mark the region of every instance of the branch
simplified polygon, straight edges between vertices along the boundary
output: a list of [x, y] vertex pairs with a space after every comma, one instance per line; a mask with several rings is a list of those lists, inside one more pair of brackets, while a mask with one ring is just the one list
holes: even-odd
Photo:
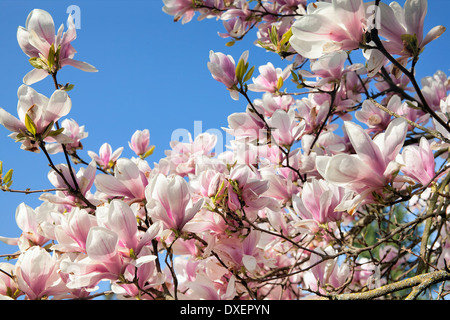
[[450, 273], [444, 270], [440, 271], [436, 271], [420, 275], [374, 289], [365, 292], [344, 294], [330, 294], [330, 296], [318, 298], [323, 300], [327, 299], [334, 300], [369, 300], [377, 298], [405, 289], [414, 288], [405, 300], [413, 300], [426, 288], [434, 284], [445, 281], [450, 280]]
[[436, 130], [430, 130], [410, 120], [405, 117], [400, 115], [385, 107], [376, 101], [372, 98], [368, 99], [378, 108], [392, 116], [397, 118], [401, 118], [407, 121], [407, 123], [414, 127], [427, 133], [438, 139], [443, 141], [450, 144], [450, 140], [444, 137], [441, 133]]

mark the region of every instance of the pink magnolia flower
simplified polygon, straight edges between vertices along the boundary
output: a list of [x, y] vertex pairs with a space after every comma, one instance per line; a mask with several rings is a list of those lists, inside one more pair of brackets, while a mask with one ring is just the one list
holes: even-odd
[[[337, 259], [338, 258], [325, 260], [321, 263], [322, 259], [318, 254], [311, 254], [309, 265], [313, 266], [310, 270], [306, 271], [303, 277], [303, 280], [308, 288], [313, 291], [323, 293], [328, 292], [327, 287], [338, 288], [343, 285], [350, 274], [350, 267], [345, 263], [339, 266]], [[330, 246], [323, 250], [319, 248], [315, 249], [318, 253], [330, 255], [335, 253], [334, 249]]]
[[426, 138], [422, 137], [420, 140], [419, 145], [410, 145], [406, 147], [398, 158], [398, 162], [402, 165], [401, 171], [407, 176], [419, 182], [423, 185], [427, 185], [431, 181], [435, 175], [435, 162], [434, 155], [430, 147], [430, 144]]
[[195, 14], [194, 6], [192, 0], [163, 0], [164, 4], [163, 11], [167, 14], [174, 16], [174, 21], [179, 21], [182, 17], [182, 23], [184, 24], [190, 22]]
[[[55, 188], [68, 189], [69, 187], [76, 191], [78, 186], [80, 193], [88, 199], [90, 196], [90, 190], [94, 183], [96, 170], [95, 162], [91, 161], [89, 165], [85, 168], [80, 168], [77, 174], [73, 168], [72, 169], [73, 176], [75, 177], [76, 183], [73, 180], [69, 167], [65, 164], [56, 165], [56, 169], [64, 176], [66, 181], [57, 173], [53, 169], [49, 171], [48, 178], [49, 180]], [[62, 191], [55, 194], [45, 193], [40, 196], [40, 200], [46, 200], [52, 203], [70, 205], [70, 206], [85, 205], [82, 200], [71, 194], [67, 191]], [[66, 180], [69, 185], [67, 187]]]
[[385, 132], [379, 134], [372, 140], [362, 127], [356, 124], [349, 122], [345, 122], [344, 126], [356, 154], [338, 154], [334, 156], [317, 156], [316, 161], [317, 169], [324, 179], [333, 184], [347, 188], [354, 191], [358, 194], [351, 203], [347, 203], [344, 207], [352, 213], [356, 206], [364, 200], [370, 199], [372, 192], [379, 192], [390, 182], [394, 179], [395, 175], [400, 169], [399, 165], [395, 160], [396, 156], [398, 155], [406, 137], [408, 123], [403, 118], [395, 118], [388, 126]]
[[30, 247], [35, 245], [40, 246], [44, 246], [50, 239], [43, 235], [40, 229], [40, 217], [38, 213], [32, 208], [24, 203], [22, 203], [16, 208], [15, 218], [17, 226], [23, 231], [19, 238], [14, 238], [0, 237], [0, 241], [10, 245], [17, 245], [23, 251], [27, 250]]
[[245, 0], [237, 0], [233, 2], [233, 7], [223, 11], [220, 16], [220, 18], [223, 22], [223, 26], [227, 32], [225, 33], [218, 33], [220, 37], [224, 38], [231, 37], [237, 39], [242, 38], [248, 31], [252, 25], [251, 17], [252, 19], [252, 13], [250, 10], [248, 2]]
[[251, 166], [243, 164], [236, 164], [231, 170], [227, 182], [221, 192], [225, 192], [225, 188], [228, 195], [227, 204], [229, 209], [233, 211], [240, 210], [244, 210], [250, 220], [251, 219], [256, 218], [257, 211], [267, 207], [276, 210], [277, 206], [276, 202], [273, 198], [267, 197], [263, 194], [269, 189], [269, 182], [261, 179], [259, 172], [252, 170]]
[[[133, 283], [129, 283], [115, 282], [111, 284], [112, 291], [117, 295], [119, 299], [128, 299], [131, 297], [135, 297], [138, 299], [149, 299], [153, 301], [154, 297], [144, 292], [150, 292], [150, 288], [158, 287], [166, 281], [166, 276], [161, 272], [159, 272], [154, 259], [136, 267], [130, 264], [125, 270], [123, 277], [132, 281], [136, 279], [138, 286]], [[151, 250], [147, 247], [143, 247], [138, 256], [139, 261], [141, 255], [147, 256], [151, 256]]]
[[175, 173], [181, 176], [185, 176], [191, 173], [194, 173], [197, 165], [205, 161], [203, 160], [214, 156], [213, 149], [215, 148], [217, 141], [217, 136], [206, 132], [197, 135], [193, 141], [189, 133], [189, 142], [171, 141], [170, 145], [172, 149], [166, 151], [167, 159], [170, 165], [170, 169]]
[[295, 117], [295, 111], [292, 109], [287, 112], [280, 110], [275, 111], [269, 121], [269, 125], [270, 125], [272, 129], [271, 133], [278, 145], [289, 146], [291, 145], [300, 138], [304, 130], [305, 126], [305, 122], [303, 121], [299, 123]]
[[275, 93], [280, 89], [279, 85], [280, 79], [282, 80], [281, 84], [290, 76], [290, 72], [292, 68], [292, 65], [287, 66], [283, 71], [281, 68], [275, 68], [272, 63], [268, 62], [267, 64], [259, 67], [260, 76], [252, 79], [253, 80], [253, 84], [248, 85], [248, 90], [256, 92], [270, 92]]
[[136, 154], [137, 155], [143, 159], [152, 154], [153, 150], [154, 150], [155, 146], [150, 146], [150, 134], [148, 129], [143, 129], [145, 130], [138, 130], [132, 135], [131, 140], [129, 143], [129, 146]]
[[447, 97], [447, 93], [450, 89], [450, 78], [442, 71], [438, 69], [433, 76], [427, 76], [421, 79], [422, 92], [427, 102], [431, 108], [436, 111], [439, 111], [441, 104]]
[[[211, 51], [209, 56], [210, 60], [207, 65], [214, 79], [222, 83], [227, 87], [230, 92], [231, 98], [235, 100], [239, 100], [239, 93], [236, 89], [236, 85], [238, 84], [238, 80], [236, 76], [236, 65], [234, 60], [232, 56], [223, 54], [224, 53]], [[248, 58], [248, 51], [245, 51], [241, 56], [239, 60], [243, 60], [244, 63], [246, 63]]]
[[97, 226], [96, 217], [90, 214], [85, 210], [76, 208], [73, 210], [63, 215], [58, 225], [54, 229], [56, 244], [52, 246], [52, 250], [56, 250], [62, 252], [85, 252], [88, 233], [92, 227]]
[[370, 290], [381, 286], [385, 284], [386, 280], [381, 278], [380, 264], [375, 264], [367, 258], [362, 258], [358, 257], [357, 262], [358, 266], [355, 269], [354, 275], [352, 281], [353, 283], [357, 283], [360, 286], [367, 286]]
[[[21, 85], [18, 90], [18, 102], [17, 111], [19, 118], [18, 119], [0, 107], [0, 123], [7, 129], [14, 133], [9, 136], [22, 142], [23, 149], [35, 152], [39, 150], [37, 144], [36, 137], [40, 136], [41, 139], [45, 139], [53, 128], [53, 124], [62, 117], [68, 114], [71, 108], [71, 100], [65, 91], [59, 90], [55, 90], [50, 99], [37, 92], [32, 88], [25, 85]], [[30, 119], [34, 124], [28, 123]]]
[[[67, 141], [64, 140], [64, 144], [68, 153], [74, 153], [76, 150], [84, 148], [83, 147], [81, 140], [85, 138], [89, 135], [85, 130], [85, 125], [80, 126], [75, 120], [71, 119], [64, 119], [61, 123], [61, 127], [65, 130], [60, 134], [67, 137]], [[54, 154], [63, 151], [61, 143], [51, 143], [46, 145], [47, 150], [50, 154]]]
[[40, 230], [39, 223], [39, 217], [37, 213], [29, 206], [22, 202], [17, 208], [16, 213], [16, 222], [18, 226], [23, 232], [20, 240], [19, 241], [19, 246], [22, 248], [26, 248], [32, 245], [44, 245], [49, 239], [42, 235]]
[[305, 120], [305, 124], [304, 133], [307, 134], [313, 133], [315, 129], [320, 127], [323, 122], [328, 114], [330, 102], [326, 100], [322, 105], [317, 104], [315, 100], [310, 96], [307, 98], [303, 98], [299, 100], [296, 100], [296, 115]]
[[287, 112], [296, 102], [292, 96], [288, 95], [277, 96], [269, 92], [263, 93], [262, 99], [255, 99], [254, 104], [255, 108], [259, 109], [258, 111], [268, 117], [272, 116], [272, 115], [276, 110], [281, 109]]
[[227, 119], [230, 128], [224, 128], [225, 131], [230, 134], [237, 137], [247, 137], [251, 139], [251, 140], [260, 139], [267, 134], [264, 129], [265, 124], [256, 114], [248, 111], [247, 112], [235, 113], [231, 114]]
[[[106, 228], [114, 232], [118, 235], [118, 250], [121, 251], [124, 256], [130, 256], [131, 249], [135, 259], [141, 252], [142, 248], [150, 243], [158, 234], [162, 227], [161, 223], [157, 222], [153, 224], [144, 232], [138, 231], [138, 227], [136, 221], [136, 214], [124, 201], [113, 199], [108, 206], [97, 207], [96, 214], [98, 225]], [[146, 256], [140, 256], [140, 260], [136, 263], [142, 263]]]
[[35, 68], [26, 75], [23, 80], [25, 84], [30, 85], [41, 80], [50, 74], [54, 74], [65, 65], [70, 65], [87, 72], [97, 72], [96, 68], [85, 62], [74, 60], [73, 58], [76, 52], [71, 43], [76, 37], [76, 31], [74, 21], [70, 14], [67, 21], [68, 26], [68, 30], [63, 34], [64, 25], [62, 23], [55, 37], [55, 27], [53, 19], [49, 13], [40, 9], [34, 9], [27, 17], [25, 28], [20, 26], [17, 31], [17, 38], [19, 45], [25, 54], [31, 58], [30, 61]]
[[203, 198], [195, 203], [192, 203], [191, 197], [191, 193], [189, 185], [183, 178], [177, 175], [166, 177], [161, 174], [159, 174], [152, 178], [145, 190], [145, 194], [147, 202], [147, 209], [152, 219], [162, 221], [165, 227], [171, 229], [182, 230], [185, 224], [190, 221], [203, 205]]
[[114, 168], [115, 164], [120, 156], [123, 150], [123, 146], [119, 148], [113, 152], [111, 146], [107, 143], [105, 143], [100, 147], [99, 154], [94, 153], [96, 152], [88, 151], [88, 155], [101, 167], [106, 170]]
[[357, 49], [363, 40], [363, 36], [366, 28], [366, 18], [365, 7], [362, 0], [333, 0], [330, 2], [318, 2], [310, 3], [307, 8], [307, 14], [298, 18], [292, 26], [292, 31], [293, 35], [290, 39], [291, 46], [301, 55], [310, 59], [316, 59], [328, 52], [343, 50], [350, 50]]
[[337, 210], [336, 208], [344, 198], [346, 190], [344, 188], [333, 185], [323, 180], [314, 179], [303, 184], [303, 188], [301, 193], [301, 197], [294, 195], [293, 200], [293, 206], [296, 212], [304, 219], [312, 219], [320, 224], [324, 224], [330, 221], [339, 221], [342, 216], [342, 211]]
[[275, 169], [269, 166], [259, 169], [262, 179], [269, 182], [269, 186], [268, 190], [264, 194], [265, 196], [273, 198], [277, 200], [282, 204], [289, 202], [294, 194], [298, 193], [299, 188], [293, 181], [293, 172], [289, 173], [287, 177], [285, 177], [279, 172]]
[[184, 286], [190, 289], [187, 294], [188, 299], [203, 300], [230, 300], [234, 298], [236, 294], [235, 281], [235, 277], [231, 276], [229, 282], [219, 281], [213, 281], [205, 275], [201, 274], [202, 275], [197, 275], [193, 281], [185, 281]]
[[45, 249], [38, 246], [33, 246], [20, 255], [16, 265], [15, 274], [18, 282], [19, 288], [22, 292], [26, 294], [27, 299], [34, 300], [64, 293], [66, 289], [58, 273], [58, 263], [55, 256], [48, 253]]
[[148, 183], [148, 180], [144, 173], [140, 170], [137, 164], [131, 160], [126, 158], [118, 159], [114, 168], [114, 176], [106, 174], [98, 174], [95, 178], [95, 185], [98, 191], [105, 194], [108, 197], [124, 197], [128, 201], [139, 201], [145, 199], [145, 188]]
[[0, 270], [4, 271], [0, 273], [0, 300], [5, 299], [9, 299], [7, 298], [14, 299], [20, 295], [22, 295], [15, 280], [13, 280], [13, 276], [15, 267], [12, 263], [0, 262]]
[[[396, 2], [392, 2], [388, 5], [382, 2], [379, 4], [380, 26], [378, 27], [379, 35], [385, 38], [384, 46], [390, 53], [405, 56], [414, 56], [419, 54], [426, 44], [441, 36], [445, 29], [443, 26], [437, 26], [431, 29], [425, 37], [423, 35], [424, 22], [427, 11], [427, 0], [406, 0], [403, 8]], [[405, 38], [406, 34], [413, 38]]]
[[342, 79], [342, 77], [348, 73], [356, 71], [359, 72], [365, 68], [360, 64], [354, 64], [349, 66], [345, 66], [346, 60], [347, 62], [348, 54], [344, 51], [332, 51], [334, 52], [325, 53], [320, 57], [318, 59], [312, 60], [310, 65], [311, 73], [305, 70], [300, 70], [299, 72], [302, 76], [307, 77], [316, 77], [321, 78], [316, 81], [306, 81], [306, 83], [312, 86], [322, 86], [329, 83], [333, 83]]
[[127, 266], [127, 262], [120, 255], [118, 251], [118, 243], [119, 239], [116, 233], [103, 227], [96, 226], [90, 228], [86, 242], [86, 255], [79, 255], [74, 258], [67, 256], [61, 261], [61, 271], [68, 274], [69, 278], [66, 285], [69, 289], [86, 288], [94, 288], [100, 280], [117, 280]]
[[[368, 125], [369, 129], [368, 130], [369, 133], [375, 133], [379, 132], [384, 131], [390, 122], [391, 118], [389, 114], [378, 108], [369, 100], [365, 100], [362, 105], [361, 110], [356, 111], [355, 115], [356, 119]], [[389, 109], [389, 105], [387, 108]]]

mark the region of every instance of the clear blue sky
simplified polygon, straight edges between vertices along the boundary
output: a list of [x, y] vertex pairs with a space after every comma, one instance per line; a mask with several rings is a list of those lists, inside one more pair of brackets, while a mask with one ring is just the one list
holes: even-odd
[[[148, 162], [159, 161], [168, 147], [174, 129], [184, 128], [193, 133], [195, 121], [202, 121], [203, 130], [227, 127], [227, 116], [234, 112], [244, 112], [246, 105], [245, 100], [233, 101], [223, 85], [213, 80], [206, 66], [210, 50], [219, 51], [233, 55], [237, 60], [243, 51], [250, 50], [250, 65], [261, 65], [270, 61], [277, 67], [284, 67], [287, 63], [281, 61], [274, 55], [252, 45], [253, 37], [230, 48], [225, 46], [226, 41], [216, 34], [224, 30], [220, 21], [213, 20], [193, 21], [184, 25], [162, 12], [162, 0], [82, 1], [0, 0], [0, 34], [2, 71], [0, 77], [0, 106], [16, 116], [17, 90], [22, 83], [22, 78], [31, 68], [27, 57], [17, 45], [16, 30], [19, 25], [24, 26], [28, 13], [35, 8], [44, 9], [52, 15], [57, 28], [67, 20], [67, 7], [73, 4], [78, 5], [81, 11], [81, 29], [77, 30], [77, 38], [72, 44], [78, 52], [74, 58], [93, 64], [98, 69], [99, 73], [86, 73], [69, 66], [62, 69], [58, 75], [59, 83], [75, 83], [75, 88], [70, 93], [73, 104], [69, 117], [86, 126], [89, 137], [83, 140], [84, 150], [79, 153], [84, 159], [89, 160], [86, 150], [97, 151], [104, 142], [109, 142], [113, 148], [124, 147], [123, 156], [130, 157], [134, 155], [128, 147], [128, 142], [135, 130], [150, 129], [152, 144], [156, 145], [156, 150]], [[48, 165], [43, 154], [36, 154], [20, 150], [20, 146], [7, 136], [10, 132], [0, 126], [0, 157], [5, 169], [14, 168], [13, 189], [38, 189], [52, 187], [47, 178]], [[450, 75], [448, 58], [450, 33], [449, 29], [441, 38], [428, 45], [417, 67], [417, 78], [433, 74], [438, 68]], [[0, 235], [14, 237], [20, 235], [14, 219], [16, 207], [23, 201], [34, 208], [40, 204], [36, 196], [0, 192]], [[437, 24], [446, 25], [450, 2], [446, 0], [429, 0], [429, 11], [425, 23], [425, 33]], [[50, 77], [32, 86], [39, 92], [49, 96], [54, 91]], [[0, 254], [13, 252], [16, 248], [0, 244]], [[55, 157], [56, 164], [63, 162], [62, 157]]]

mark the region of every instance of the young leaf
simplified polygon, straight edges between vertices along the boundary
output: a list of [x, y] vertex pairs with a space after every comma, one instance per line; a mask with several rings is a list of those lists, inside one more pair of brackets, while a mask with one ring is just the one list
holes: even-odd
[[35, 57], [33, 57], [29, 59], [29, 62], [34, 68], [39, 69], [43, 69], [45, 67], [45, 63], [39, 58]]
[[37, 130], [36, 126], [35, 124], [31, 118], [28, 114], [25, 114], [25, 125], [28, 131], [34, 136], [36, 136]]
[[251, 77], [254, 71], [255, 67], [256, 66], [252, 66], [244, 78], [243, 82], [247, 82]]
[[9, 169], [8, 171], [3, 178], [3, 183], [6, 184], [10, 183], [12, 178], [13, 170], [14, 169]]

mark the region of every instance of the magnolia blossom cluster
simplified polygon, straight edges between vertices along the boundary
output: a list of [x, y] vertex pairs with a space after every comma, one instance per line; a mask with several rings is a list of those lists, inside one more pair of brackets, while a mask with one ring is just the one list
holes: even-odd
[[[19, 248], [10, 261], [0, 263], [0, 297], [6, 299], [72, 299], [93, 297], [101, 280], [111, 283], [108, 293], [124, 299], [299, 299], [316, 295], [330, 298], [339, 293], [357, 294], [382, 286], [407, 275], [404, 269], [410, 268], [422, 254], [413, 252], [416, 241], [407, 250], [401, 243], [409, 239], [412, 228], [429, 218], [438, 235], [428, 252], [429, 262], [441, 270], [448, 270], [450, 252], [448, 210], [432, 211], [445, 206], [449, 197], [446, 192], [448, 147], [450, 142], [449, 78], [441, 71], [423, 79], [417, 92], [414, 74], [408, 71], [408, 63], [417, 63], [424, 46], [444, 32], [442, 26], [434, 27], [424, 38], [423, 27], [427, 6], [426, 0], [407, 0], [404, 6], [355, 0], [308, 2], [301, 0], [247, 1], [243, 0], [164, 0], [163, 11], [186, 23], [198, 12], [201, 18], [219, 18], [227, 31], [219, 36], [241, 39], [254, 27], [258, 28], [256, 45], [290, 59], [282, 68], [271, 62], [255, 68], [247, 51], [238, 60], [224, 53], [211, 51], [207, 65], [213, 78], [224, 85], [235, 100], [242, 96], [247, 104], [243, 112], [231, 114], [224, 132], [232, 137], [226, 150], [219, 150], [217, 136], [205, 132], [186, 142], [173, 141], [161, 160], [150, 163], [147, 158], [153, 153], [149, 129], [135, 131], [126, 148], [113, 149], [107, 141], [96, 151], [86, 151], [90, 160], [83, 160], [80, 155], [87, 132], [75, 120], [66, 118], [73, 108], [67, 87], [58, 86], [49, 99], [29, 86], [49, 74], [56, 80], [57, 71], [65, 65], [75, 66], [85, 71], [95, 71], [93, 66], [73, 60], [75, 31], [69, 16], [69, 29], [63, 36], [61, 27], [55, 37], [53, 21], [47, 11], [35, 10], [30, 13], [25, 28], [18, 28], [18, 42], [35, 67], [18, 90], [17, 117], [0, 108], [0, 122], [24, 150], [43, 153], [50, 159], [53, 153], [66, 153], [67, 163], [52, 164], [47, 177], [55, 189], [41, 194], [42, 204], [35, 209], [23, 203], [17, 207], [15, 219], [23, 234], [16, 238], [0, 238], [4, 242]], [[362, 49], [365, 61], [352, 63], [351, 53]], [[402, 226], [401, 217], [406, 211], [415, 217]], [[363, 237], [372, 232], [372, 239]]]

